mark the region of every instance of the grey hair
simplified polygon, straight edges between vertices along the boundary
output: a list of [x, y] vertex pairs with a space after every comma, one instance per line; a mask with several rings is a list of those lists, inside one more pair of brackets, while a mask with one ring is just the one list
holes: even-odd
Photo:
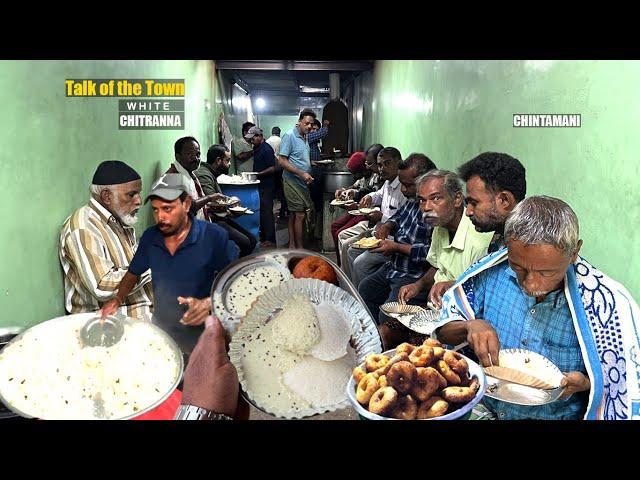
[[511, 239], [520, 241], [526, 245], [549, 244], [562, 251], [568, 257], [572, 256], [578, 248], [579, 236], [579, 224], [577, 216], [568, 204], [557, 198], [546, 196], [531, 196], [518, 203], [505, 222], [505, 240]]
[[93, 197], [99, 200], [102, 190], [107, 189], [113, 192], [116, 186], [117, 185], [100, 185], [92, 184], [90, 187], [90, 191]]
[[444, 178], [444, 187], [453, 199], [458, 193], [462, 193], [462, 183], [460, 177], [455, 173], [451, 171], [445, 170], [434, 169], [420, 176], [416, 180], [416, 187], [419, 189], [423, 183], [425, 183], [432, 178]]

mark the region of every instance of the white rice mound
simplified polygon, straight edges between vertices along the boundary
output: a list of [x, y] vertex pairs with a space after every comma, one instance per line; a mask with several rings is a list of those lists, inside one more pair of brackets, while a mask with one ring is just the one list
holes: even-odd
[[347, 346], [351, 336], [351, 330], [342, 309], [328, 302], [323, 302], [316, 306], [317, 315], [320, 332], [320, 341], [313, 347], [309, 353], [317, 359], [329, 362], [343, 357], [347, 352]]
[[305, 357], [294, 367], [283, 374], [283, 381], [286, 386], [303, 399], [315, 407], [320, 407], [337, 404], [346, 400], [346, 387], [355, 364], [351, 355], [345, 355], [340, 359], [330, 362], [326, 362], [310, 356]]
[[274, 342], [284, 348], [294, 353], [305, 354], [320, 340], [320, 331], [316, 312], [310, 300], [301, 295], [294, 295], [292, 298], [286, 301], [281, 312], [272, 321], [272, 327]]
[[[164, 338], [145, 324], [138, 323], [126, 325], [122, 339], [112, 347], [90, 347], [82, 348], [79, 339], [79, 331], [86, 319], [76, 322], [72, 321], [42, 325], [27, 333], [18, 341], [5, 348], [0, 356], [0, 385], [7, 401], [23, 412], [42, 419], [77, 419], [120, 418], [131, 415], [151, 405], [169, 391], [178, 375], [178, 365], [170, 346]], [[96, 398], [102, 399], [103, 412], [96, 411]]]

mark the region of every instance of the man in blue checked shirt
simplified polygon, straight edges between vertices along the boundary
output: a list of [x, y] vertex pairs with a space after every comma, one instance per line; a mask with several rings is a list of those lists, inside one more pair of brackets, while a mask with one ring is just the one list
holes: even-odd
[[[397, 301], [399, 289], [403, 286], [414, 282], [423, 275], [427, 265], [427, 256], [430, 246], [432, 227], [423, 220], [419, 204], [416, 200], [416, 188], [415, 179], [437, 167], [425, 154], [413, 153], [398, 166], [398, 177], [401, 184], [401, 192], [408, 200], [399, 210], [377, 229], [378, 238], [386, 239], [389, 235], [394, 234], [394, 240], [383, 240], [378, 248], [371, 250], [371, 252], [385, 255], [389, 260], [381, 265], [375, 272], [365, 277], [360, 283], [358, 289], [373, 317], [381, 323], [380, 332], [386, 347], [391, 348], [408, 336], [411, 332], [396, 320], [387, 317], [379, 308], [384, 302]], [[396, 339], [402, 339], [396, 343]]]
[[[624, 289], [597, 270], [578, 255], [583, 242], [579, 237], [578, 219], [571, 207], [561, 200], [544, 196], [534, 196], [525, 199], [517, 205], [506, 221], [504, 232], [507, 248], [486, 256], [463, 273], [444, 297], [440, 325], [436, 331], [438, 339], [451, 345], [467, 342], [483, 366], [498, 365], [500, 349], [523, 348], [543, 355], [563, 372], [561, 385], [566, 388], [558, 400], [544, 405], [526, 406], [509, 403], [484, 396], [483, 403], [500, 419], [535, 419], [630, 418], [625, 410], [637, 394], [637, 378], [630, 374], [633, 364], [623, 358], [635, 342], [637, 348], [637, 336], [627, 327], [635, 322], [630, 312], [637, 311], [637, 305]], [[620, 367], [626, 364], [626, 377], [619, 375]]]

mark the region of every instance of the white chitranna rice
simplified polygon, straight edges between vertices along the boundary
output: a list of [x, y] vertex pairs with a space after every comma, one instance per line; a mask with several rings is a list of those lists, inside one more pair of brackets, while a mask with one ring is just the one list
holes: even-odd
[[242, 365], [247, 386], [247, 392], [256, 403], [273, 414], [285, 417], [299, 416], [310, 409], [321, 409], [346, 401], [346, 386], [356, 362], [354, 352], [349, 346], [350, 329], [342, 309], [327, 302], [315, 306], [305, 296], [297, 295], [286, 302], [281, 312], [270, 322], [257, 329], [244, 343]]
[[253, 269], [240, 275], [232, 281], [227, 294], [226, 302], [228, 310], [235, 315], [244, 316], [251, 307], [254, 301], [262, 294], [292, 277], [287, 275], [285, 270], [269, 265], [265, 265]]
[[77, 419], [120, 418], [133, 415], [155, 403], [170, 390], [178, 375], [178, 364], [170, 345], [165, 338], [145, 323], [126, 324], [123, 336], [120, 341], [111, 347], [80, 347], [79, 332], [85, 320], [76, 323], [72, 321], [44, 324], [28, 332], [17, 342], [6, 347], [0, 355], [0, 388], [7, 401], [21, 411], [38, 418], [47, 419]]

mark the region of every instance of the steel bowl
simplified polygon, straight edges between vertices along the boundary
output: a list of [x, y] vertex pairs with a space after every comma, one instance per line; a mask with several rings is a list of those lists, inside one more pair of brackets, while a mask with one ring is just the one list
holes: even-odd
[[[486, 392], [487, 386], [487, 378], [482, 368], [478, 364], [462, 354], [459, 354], [467, 361], [469, 368], [469, 373], [472, 377], [477, 375], [480, 385], [475, 396], [471, 401], [454, 411], [443, 416], [424, 420], [445, 420], [466, 419], [470, 416], [474, 406], [478, 404]], [[372, 420], [396, 420], [396, 419], [375, 414], [370, 412], [359, 403], [356, 398], [356, 383], [352, 375], [347, 385], [347, 395], [350, 402], [361, 418]], [[391, 358], [395, 353], [395, 349], [387, 351], [383, 353]], [[364, 364], [359, 365], [364, 369]]]
[[[173, 339], [165, 332], [158, 327], [148, 322], [127, 317], [124, 317], [122, 321], [124, 326], [139, 323], [145, 324], [168, 343], [170, 352], [175, 360], [177, 366], [176, 377], [172, 380], [171, 387], [164, 392], [159, 392], [156, 400], [151, 404], [129, 415], [118, 418], [109, 418], [122, 420], [137, 417], [155, 408], [161, 404], [173, 393], [180, 383], [183, 374], [184, 366], [184, 360], [181, 351]], [[58, 325], [64, 322], [72, 322], [77, 323], [80, 328], [96, 317], [96, 312], [70, 315], [58, 317], [36, 325], [21, 333], [9, 341], [0, 354], [5, 353], [11, 345], [18, 342], [28, 334], [44, 327], [42, 326]], [[0, 379], [0, 401], [6, 405], [13, 412], [23, 417], [30, 418], [36, 418], [32, 412], [21, 411], [9, 402], [3, 394], [2, 387], [2, 379]], [[68, 338], [69, 342], [79, 342], [81, 338]], [[30, 364], [30, 358], [24, 358], [25, 364]], [[65, 348], [65, 345], [59, 345], [59, 348]], [[86, 346], [82, 348], [93, 348]], [[41, 417], [37, 418], [47, 419]]]

